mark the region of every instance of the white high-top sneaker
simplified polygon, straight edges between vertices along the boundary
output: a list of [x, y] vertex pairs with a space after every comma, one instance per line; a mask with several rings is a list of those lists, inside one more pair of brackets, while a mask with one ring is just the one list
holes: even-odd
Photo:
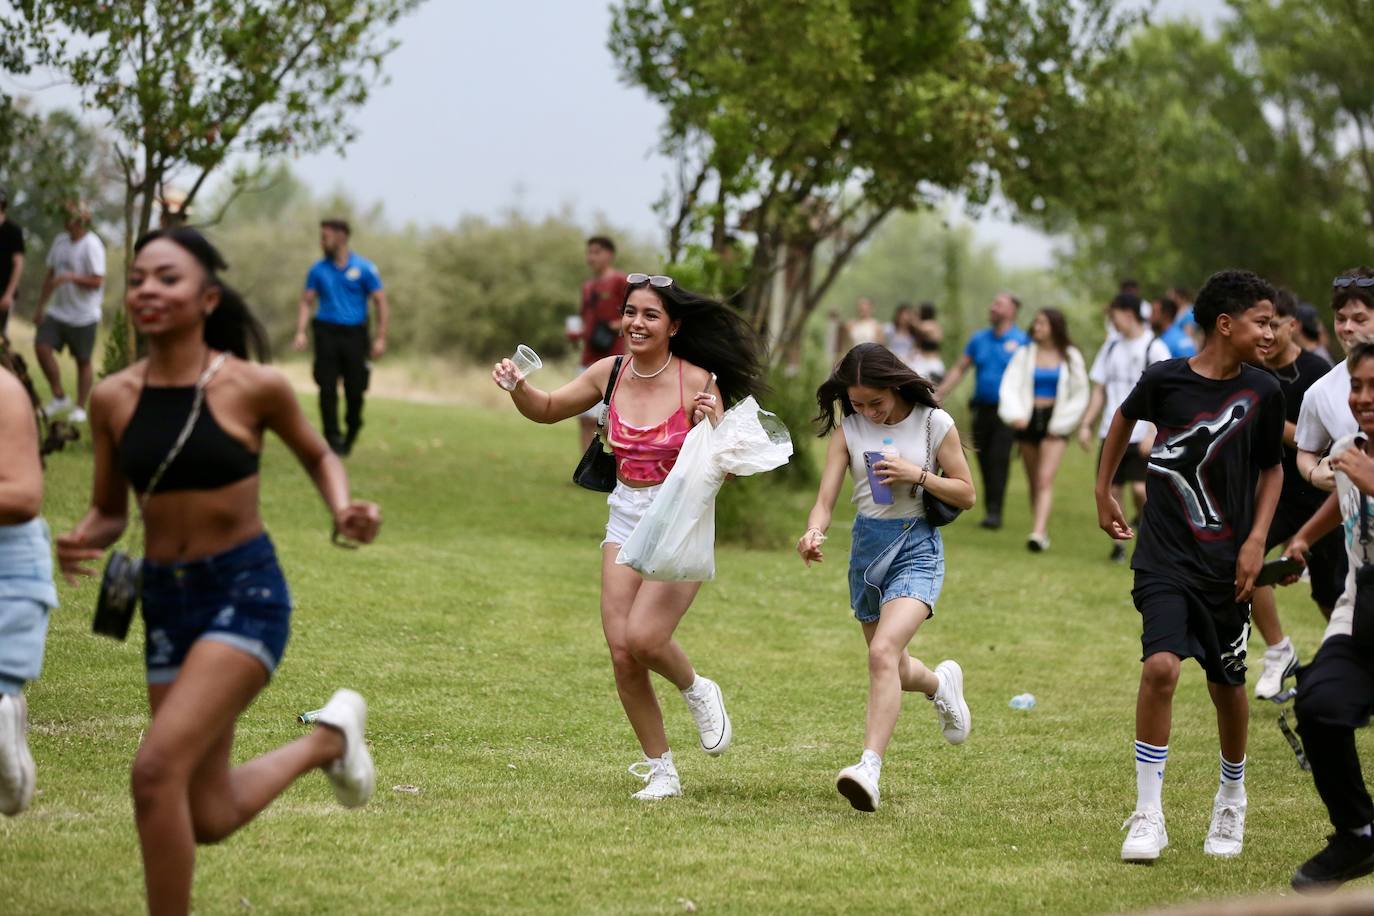
[[723, 754], [729, 747], [732, 741], [732, 728], [720, 688], [714, 681], [698, 675], [696, 682], [687, 690], [681, 691], [699, 731], [701, 748], [708, 754], [715, 756]]
[[645, 788], [636, 793], [631, 797], [641, 800], [659, 800], [670, 797], [682, 796], [680, 780], [672, 759], [671, 751], [667, 751], [661, 758], [643, 760], [630, 765], [628, 772], [646, 782]]

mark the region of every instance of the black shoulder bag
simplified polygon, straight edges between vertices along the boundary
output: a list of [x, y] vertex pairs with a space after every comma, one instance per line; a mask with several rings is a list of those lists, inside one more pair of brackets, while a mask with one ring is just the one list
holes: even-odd
[[612, 397], [624, 357], [618, 355], [615, 360], [601, 404], [602, 408], [595, 437], [577, 466], [572, 477], [574, 483], [590, 490], [607, 493], [613, 491], [617, 481], [615, 459], [604, 443], [603, 437]]
[[[142, 559], [118, 549], [112, 551], [103, 573], [92, 629], [94, 633], [123, 641], [126, 637], [141, 594]], [[192, 407], [186, 422], [168, 453], [150, 479], [148, 487], [139, 499], [138, 516], [135, 520], [142, 536], [142, 517], [147, 504], [157, 485], [169, 467], [182, 450], [192, 431], [202, 410], [207, 385], [229, 355], [222, 352], [207, 368], [198, 380]]]
[[[924, 514], [927, 522], [934, 527], [942, 527], [951, 523], [961, 515], [963, 510], [945, 502], [923, 487], [913, 487], [913, 497], [915, 489], [920, 489]], [[934, 409], [928, 413], [926, 428], [927, 452], [924, 470], [927, 474], [934, 473], [938, 476], [943, 476], [934, 469], [936, 461], [933, 446], [933, 433], [932, 424]]]

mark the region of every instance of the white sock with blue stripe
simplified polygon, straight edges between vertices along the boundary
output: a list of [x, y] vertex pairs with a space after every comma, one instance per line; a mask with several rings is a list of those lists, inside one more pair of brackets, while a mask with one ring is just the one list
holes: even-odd
[[1136, 810], [1155, 809], [1162, 809], [1162, 787], [1168, 752], [1168, 745], [1159, 747], [1137, 740], [1135, 744], [1135, 751], [1138, 793]]
[[1219, 794], [1224, 798], [1235, 801], [1243, 801], [1246, 796], [1244, 780], [1246, 759], [1244, 756], [1239, 763], [1233, 763], [1226, 760], [1224, 756], [1220, 756], [1220, 785]]

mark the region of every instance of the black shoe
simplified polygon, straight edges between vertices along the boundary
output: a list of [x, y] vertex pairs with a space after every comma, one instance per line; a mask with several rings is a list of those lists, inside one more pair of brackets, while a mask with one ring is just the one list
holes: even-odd
[[1111, 563], [1124, 563], [1126, 559], [1126, 549], [1123, 544], [1117, 543], [1113, 546], [1110, 556]]
[[341, 454], [345, 456], [349, 455], [360, 434], [361, 426], [348, 430], [343, 442], [343, 450]]
[[980, 527], [987, 530], [999, 530], [1002, 526], [1002, 520], [1000, 516], [994, 515], [989, 515], [980, 522]]
[[1297, 869], [1291, 880], [1291, 886], [1296, 890], [1306, 892], [1317, 892], [1334, 889], [1344, 883], [1374, 872], [1374, 837], [1356, 835], [1348, 831], [1340, 830], [1328, 837], [1327, 846]]
[[326, 436], [326, 441], [332, 452], [341, 457], [347, 454], [347, 447], [344, 440], [336, 436]]

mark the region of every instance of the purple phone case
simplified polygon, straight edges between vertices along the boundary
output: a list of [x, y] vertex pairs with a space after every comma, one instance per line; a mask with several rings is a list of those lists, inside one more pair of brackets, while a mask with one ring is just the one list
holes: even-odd
[[883, 460], [885, 455], [880, 451], [865, 451], [864, 455], [866, 470], [874, 502], [878, 504], [889, 505], [893, 503], [893, 495], [890, 486], [882, 482], [874, 476], [873, 467], [874, 463]]

